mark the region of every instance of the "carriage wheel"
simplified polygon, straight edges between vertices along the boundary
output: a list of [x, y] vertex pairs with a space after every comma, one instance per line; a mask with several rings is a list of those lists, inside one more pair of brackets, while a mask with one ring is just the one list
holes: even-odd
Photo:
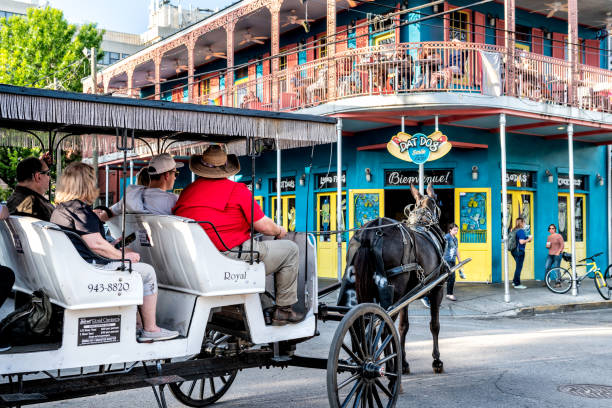
[[[172, 393], [178, 401], [190, 407], [204, 407], [213, 404], [227, 392], [235, 379], [238, 371], [234, 370], [225, 375], [214, 377], [204, 377], [193, 380], [170, 384], [169, 387]], [[224, 335], [213, 330], [209, 330], [204, 340], [203, 344], [211, 343], [217, 346], [227, 343], [231, 336]], [[190, 359], [198, 358], [196, 355]]]
[[402, 362], [399, 337], [392, 320], [382, 308], [375, 304], [360, 304], [352, 309], [342, 320], [336, 331], [331, 346], [327, 366], [327, 386], [329, 403], [332, 408], [346, 407], [389, 408], [394, 407], [397, 400], [401, 384]]

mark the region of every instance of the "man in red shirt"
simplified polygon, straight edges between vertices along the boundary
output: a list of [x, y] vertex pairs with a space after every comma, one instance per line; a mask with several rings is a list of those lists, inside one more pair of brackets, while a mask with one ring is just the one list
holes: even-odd
[[304, 318], [298, 315], [291, 307], [297, 302], [297, 282], [299, 255], [297, 244], [288, 240], [281, 240], [288, 233], [283, 227], [276, 224], [264, 214], [258, 204], [254, 202], [254, 216], [251, 218], [252, 193], [244, 184], [234, 182], [227, 178], [240, 172], [240, 163], [235, 155], [227, 155], [218, 145], [212, 145], [201, 155], [195, 155], [190, 158], [190, 168], [199, 178], [183, 190], [173, 210], [174, 214], [199, 221], [209, 221], [214, 225], [221, 239], [220, 239], [209, 224], [201, 224], [218, 250], [228, 257], [245, 260], [249, 259], [251, 220], [256, 231], [268, 235], [275, 237], [280, 240], [259, 241], [253, 241], [253, 250], [258, 251], [265, 266], [266, 274], [276, 274], [276, 306], [272, 316], [272, 325], [281, 325], [300, 321]]

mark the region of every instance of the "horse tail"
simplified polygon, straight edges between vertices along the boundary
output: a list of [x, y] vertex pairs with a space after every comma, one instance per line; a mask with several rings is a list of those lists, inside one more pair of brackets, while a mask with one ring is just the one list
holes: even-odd
[[358, 303], [371, 302], [375, 297], [372, 291], [376, 287], [373, 278], [375, 267], [369, 244], [369, 241], [363, 240], [354, 257], [353, 263], [355, 276], [355, 286], [357, 294], [357, 299]]

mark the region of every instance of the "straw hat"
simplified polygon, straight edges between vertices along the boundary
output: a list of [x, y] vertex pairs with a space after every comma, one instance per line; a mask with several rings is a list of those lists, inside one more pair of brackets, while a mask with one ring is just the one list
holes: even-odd
[[190, 158], [189, 166], [192, 172], [201, 177], [218, 179], [221, 178], [226, 178], [236, 174], [240, 171], [240, 164], [236, 155], [233, 154], [227, 155], [223, 149], [218, 145], [212, 145], [201, 155], [192, 155]]

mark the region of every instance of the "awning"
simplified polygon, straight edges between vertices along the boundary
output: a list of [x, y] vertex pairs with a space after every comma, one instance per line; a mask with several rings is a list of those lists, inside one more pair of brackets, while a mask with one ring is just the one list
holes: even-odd
[[[136, 137], [151, 139], [164, 138], [189, 141], [226, 143], [250, 137], [278, 137], [278, 147], [284, 149], [336, 142], [336, 119], [319, 116], [249, 110], [233, 108], [104, 96], [0, 85], [0, 128], [82, 135], [91, 134], [114, 135], [116, 129], [133, 129]], [[18, 145], [30, 136], [14, 132], [4, 132], [0, 143], [4, 145]]]

